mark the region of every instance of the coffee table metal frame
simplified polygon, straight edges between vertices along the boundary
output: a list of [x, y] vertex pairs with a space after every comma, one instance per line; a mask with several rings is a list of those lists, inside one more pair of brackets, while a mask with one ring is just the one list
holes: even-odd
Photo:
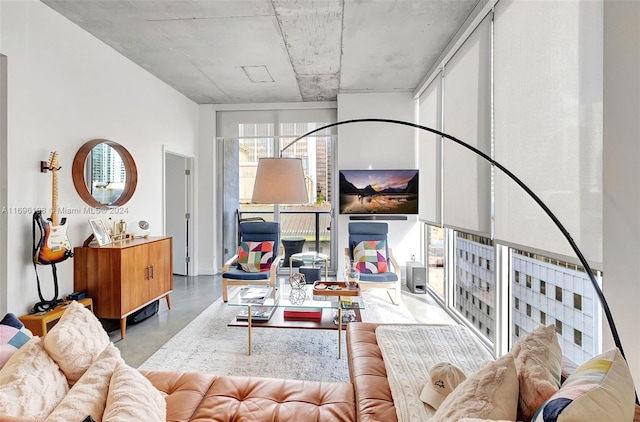
[[[347, 298], [351, 299], [351, 303], [357, 303], [357, 306], [348, 308], [355, 311], [358, 319], [360, 310], [365, 308], [362, 300], [362, 296], [354, 296], [352, 291], [349, 295], [340, 295], [341, 291], [336, 291], [334, 296], [313, 294], [313, 285], [309, 284], [304, 286], [305, 294], [305, 300], [301, 303], [290, 301], [292, 288], [288, 282], [281, 282], [278, 286], [278, 288], [273, 290], [271, 295], [261, 303], [249, 302], [243, 302], [241, 293], [236, 295], [226, 303], [230, 306], [246, 306], [248, 312], [246, 324], [248, 333], [248, 355], [251, 355], [252, 347], [252, 330], [254, 326], [264, 327], [332, 329], [318, 321], [315, 325], [313, 320], [301, 320], [301, 326], [296, 326], [295, 322], [299, 321], [292, 320], [290, 325], [270, 325], [268, 321], [254, 321], [252, 317], [252, 311], [254, 306], [266, 307], [274, 307], [278, 308], [273, 312], [283, 312], [283, 308], [321, 308], [324, 313], [324, 309], [337, 310], [338, 316], [338, 321], [342, 322], [343, 312], [342, 301]], [[342, 332], [346, 325], [341, 323], [336, 326], [338, 333], [338, 359], [340, 359], [342, 354]], [[239, 322], [234, 319], [230, 325], [240, 326], [244, 326], [243, 321]], [[248, 286], [243, 288], [258, 287], [265, 287], [263, 286]], [[279, 316], [272, 315], [272, 319]]]

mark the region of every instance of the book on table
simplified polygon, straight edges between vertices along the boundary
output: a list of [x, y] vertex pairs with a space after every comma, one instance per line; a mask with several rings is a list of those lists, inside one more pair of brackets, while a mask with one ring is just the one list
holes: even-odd
[[[252, 321], [268, 321], [274, 313], [277, 307], [271, 306], [252, 306]], [[248, 307], [243, 309], [236, 315], [236, 320], [241, 321], [248, 321]]]
[[355, 300], [351, 297], [340, 298], [340, 305], [342, 309], [358, 309], [361, 307], [360, 306], [359, 302]]
[[318, 320], [322, 319], [322, 308], [299, 308], [284, 308], [283, 314], [285, 319], [307, 319]]
[[[352, 322], [356, 322], [357, 320], [357, 316], [354, 310], [348, 309], [350, 310], [343, 310], [342, 315], [342, 323], [345, 324]], [[334, 314], [333, 321], [335, 325], [338, 325], [338, 312], [334, 310]]]
[[273, 289], [269, 286], [250, 286], [241, 289], [240, 294], [240, 302], [243, 303], [259, 304], [263, 304], [270, 295]]

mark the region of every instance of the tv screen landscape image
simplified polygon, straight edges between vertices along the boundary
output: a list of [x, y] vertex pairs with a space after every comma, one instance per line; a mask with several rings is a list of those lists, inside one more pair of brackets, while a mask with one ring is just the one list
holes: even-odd
[[418, 214], [418, 169], [408, 170], [339, 170], [339, 213], [344, 214]]

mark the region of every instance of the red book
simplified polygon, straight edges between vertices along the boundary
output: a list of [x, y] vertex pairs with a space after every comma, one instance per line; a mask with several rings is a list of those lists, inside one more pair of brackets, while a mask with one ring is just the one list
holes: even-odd
[[318, 319], [318, 320], [322, 318], [322, 308], [285, 308], [283, 312], [284, 312], [284, 318], [287, 319]]

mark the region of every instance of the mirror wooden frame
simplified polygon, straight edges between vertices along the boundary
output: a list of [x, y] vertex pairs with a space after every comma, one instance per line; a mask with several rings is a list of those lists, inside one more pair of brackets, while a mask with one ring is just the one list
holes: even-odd
[[[90, 206], [103, 209], [121, 206], [127, 203], [131, 198], [136, 189], [138, 176], [136, 165], [131, 155], [126, 148], [116, 142], [104, 139], [93, 139], [81, 146], [74, 158], [72, 166], [72, 177], [75, 188], [80, 197]], [[126, 180], [125, 187], [116, 201], [110, 205], [100, 204], [91, 194], [88, 188], [85, 178], [85, 165], [87, 158], [95, 146], [100, 144], [107, 144], [117, 151], [122, 159], [125, 169]]]

